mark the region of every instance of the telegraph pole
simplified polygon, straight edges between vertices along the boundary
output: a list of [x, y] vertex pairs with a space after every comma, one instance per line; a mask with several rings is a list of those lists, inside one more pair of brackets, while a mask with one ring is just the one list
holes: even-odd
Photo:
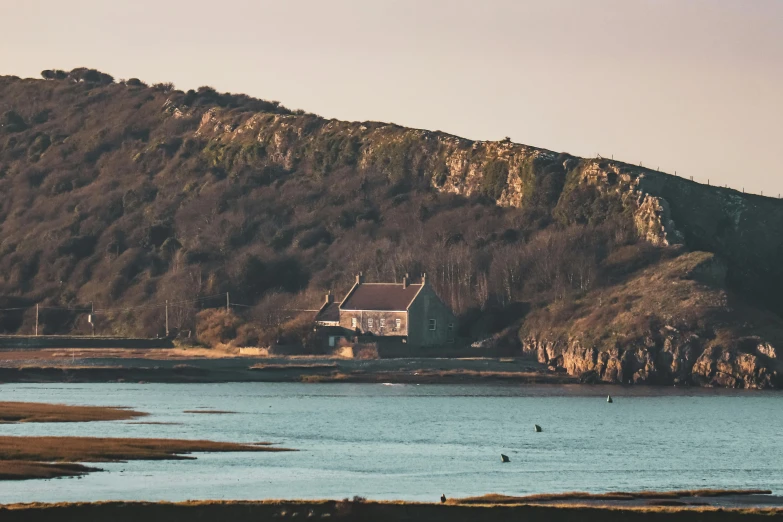
[[35, 331], [35, 336], [38, 336], [39, 315], [39, 304], [36, 304], [36, 312]]
[[169, 327], [168, 308], [168, 300], [166, 300], [165, 313], [165, 325], [166, 337], [170, 336], [169, 335]]
[[229, 313], [230, 311], [230, 305], [229, 296], [229, 292], [226, 292], [226, 312]]

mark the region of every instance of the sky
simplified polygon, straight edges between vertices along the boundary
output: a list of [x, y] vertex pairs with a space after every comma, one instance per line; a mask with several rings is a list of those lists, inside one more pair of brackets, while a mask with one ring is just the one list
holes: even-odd
[[476, 140], [498, 140], [508, 136], [516, 142], [588, 157], [598, 154], [721, 185], [777, 197], [783, 186], [783, 0], [255, 0], [0, 0], [0, 73], [34, 78], [44, 69], [88, 66], [121, 78], [136, 77], [151, 83], [171, 80], [181, 90], [209, 85], [221, 91], [240, 92], [337, 119], [386, 121], [412, 127], [439, 130]]

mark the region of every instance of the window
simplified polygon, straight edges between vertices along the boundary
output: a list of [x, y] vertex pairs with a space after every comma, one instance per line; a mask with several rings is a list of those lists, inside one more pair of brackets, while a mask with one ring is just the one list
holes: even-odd
[[455, 340], [454, 335], [454, 327], [453, 323], [450, 323], [447, 328], [447, 342], [452, 343], [454, 343]]
[[373, 318], [368, 318], [367, 320], [367, 324], [368, 328], [372, 328], [373, 326]]
[[401, 328], [401, 319], [397, 318], [396, 320], [395, 318], [395, 329], [398, 330]]
[[385, 326], [385, 318], [380, 318], [379, 321], [379, 326], [380, 328], [384, 328]]
[[355, 329], [357, 326], [357, 319], [354, 317], [352, 317], [351, 320], [351, 327]]
[[431, 331], [435, 331], [437, 326], [436, 319], [429, 319], [429, 330]]

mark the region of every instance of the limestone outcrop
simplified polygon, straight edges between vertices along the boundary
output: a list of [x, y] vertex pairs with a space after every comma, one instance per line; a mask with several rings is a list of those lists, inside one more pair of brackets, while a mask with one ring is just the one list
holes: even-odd
[[627, 349], [617, 348], [607, 351], [584, 347], [579, 340], [573, 339], [559, 346], [557, 342], [527, 338], [522, 344], [524, 353], [535, 356], [540, 363], [548, 365], [552, 371], [563, 370], [587, 383], [682, 385], [758, 389], [777, 388], [781, 386], [781, 376], [778, 370], [758, 355], [742, 352], [735, 348], [714, 345], [704, 348], [704, 341], [695, 336], [683, 338], [675, 334], [652, 346]]

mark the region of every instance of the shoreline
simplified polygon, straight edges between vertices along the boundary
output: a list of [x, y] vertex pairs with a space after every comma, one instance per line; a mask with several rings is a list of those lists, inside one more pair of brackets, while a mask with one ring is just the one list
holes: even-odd
[[624, 507], [611, 505], [593, 506], [560, 504], [552, 505], [529, 503], [496, 505], [492, 504], [460, 505], [451, 503], [381, 502], [345, 499], [341, 501], [328, 500], [298, 501], [294, 500], [232, 501], [146, 502], [97, 502], [93, 503], [19, 504], [0, 505], [0, 517], [5, 521], [42, 522], [68, 520], [94, 521], [111, 520], [121, 522], [142, 519], [153, 521], [230, 520], [237, 522], [267, 520], [295, 520], [299, 519], [357, 521], [373, 520], [378, 521], [408, 520], [412, 522], [423, 521], [442, 521], [457, 522], [522, 520], [531, 521], [598, 521], [602, 522], [675, 520], [682, 521], [714, 521], [783, 519], [783, 510], [777, 507], [765, 508], [731, 508], [708, 506], [689, 507], [671, 506]]
[[0, 383], [44, 383], [67, 382], [82, 383], [115, 382], [197, 383], [241, 382], [366, 383], [433, 384], [499, 383], [534, 384], [577, 384], [578, 379], [561, 372], [549, 372], [538, 363], [525, 358], [471, 358], [461, 359], [439, 358], [373, 359], [366, 360], [323, 357], [269, 357], [205, 356], [200, 351], [191, 355], [185, 350], [172, 351], [158, 350], [150, 352], [82, 349], [74, 352], [58, 349], [0, 351]]
[[578, 384], [575, 379], [522, 372], [484, 372], [468, 370], [411, 373], [403, 371], [397, 372], [315, 372], [292, 369], [269, 371], [260, 371], [248, 368], [220, 369], [213, 370], [201, 368], [132, 368], [116, 366], [112, 367], [29, 367], [14, 369], [0, 368], [0, 383], [93, 383], [126, 382], [153, 383], [213, 383], [236, 382], [299, 383], [450, 384], [512, 383], [537, 385], [542, 384]]
[[[604, 387], [621, 389], [652, 388], [659, 390], [748, 390], [754, 389], [709, 386], [648, 384], [638, 385], [609, 382], [586, 382], [563, 371], [553, 371], [529, 357], [355, 359], [326, 356], [253, 356], [229, 354], [203, 349], [164, 349], [144, 350], [122, 349], [59, 349], [34, 349], [0, 350], [0, 383], [207, 383], [248, 382], [291, 383], [446, 384], [578, 385], [585, 390]], [[764, 389], [773, 393], [776, 389]]]

